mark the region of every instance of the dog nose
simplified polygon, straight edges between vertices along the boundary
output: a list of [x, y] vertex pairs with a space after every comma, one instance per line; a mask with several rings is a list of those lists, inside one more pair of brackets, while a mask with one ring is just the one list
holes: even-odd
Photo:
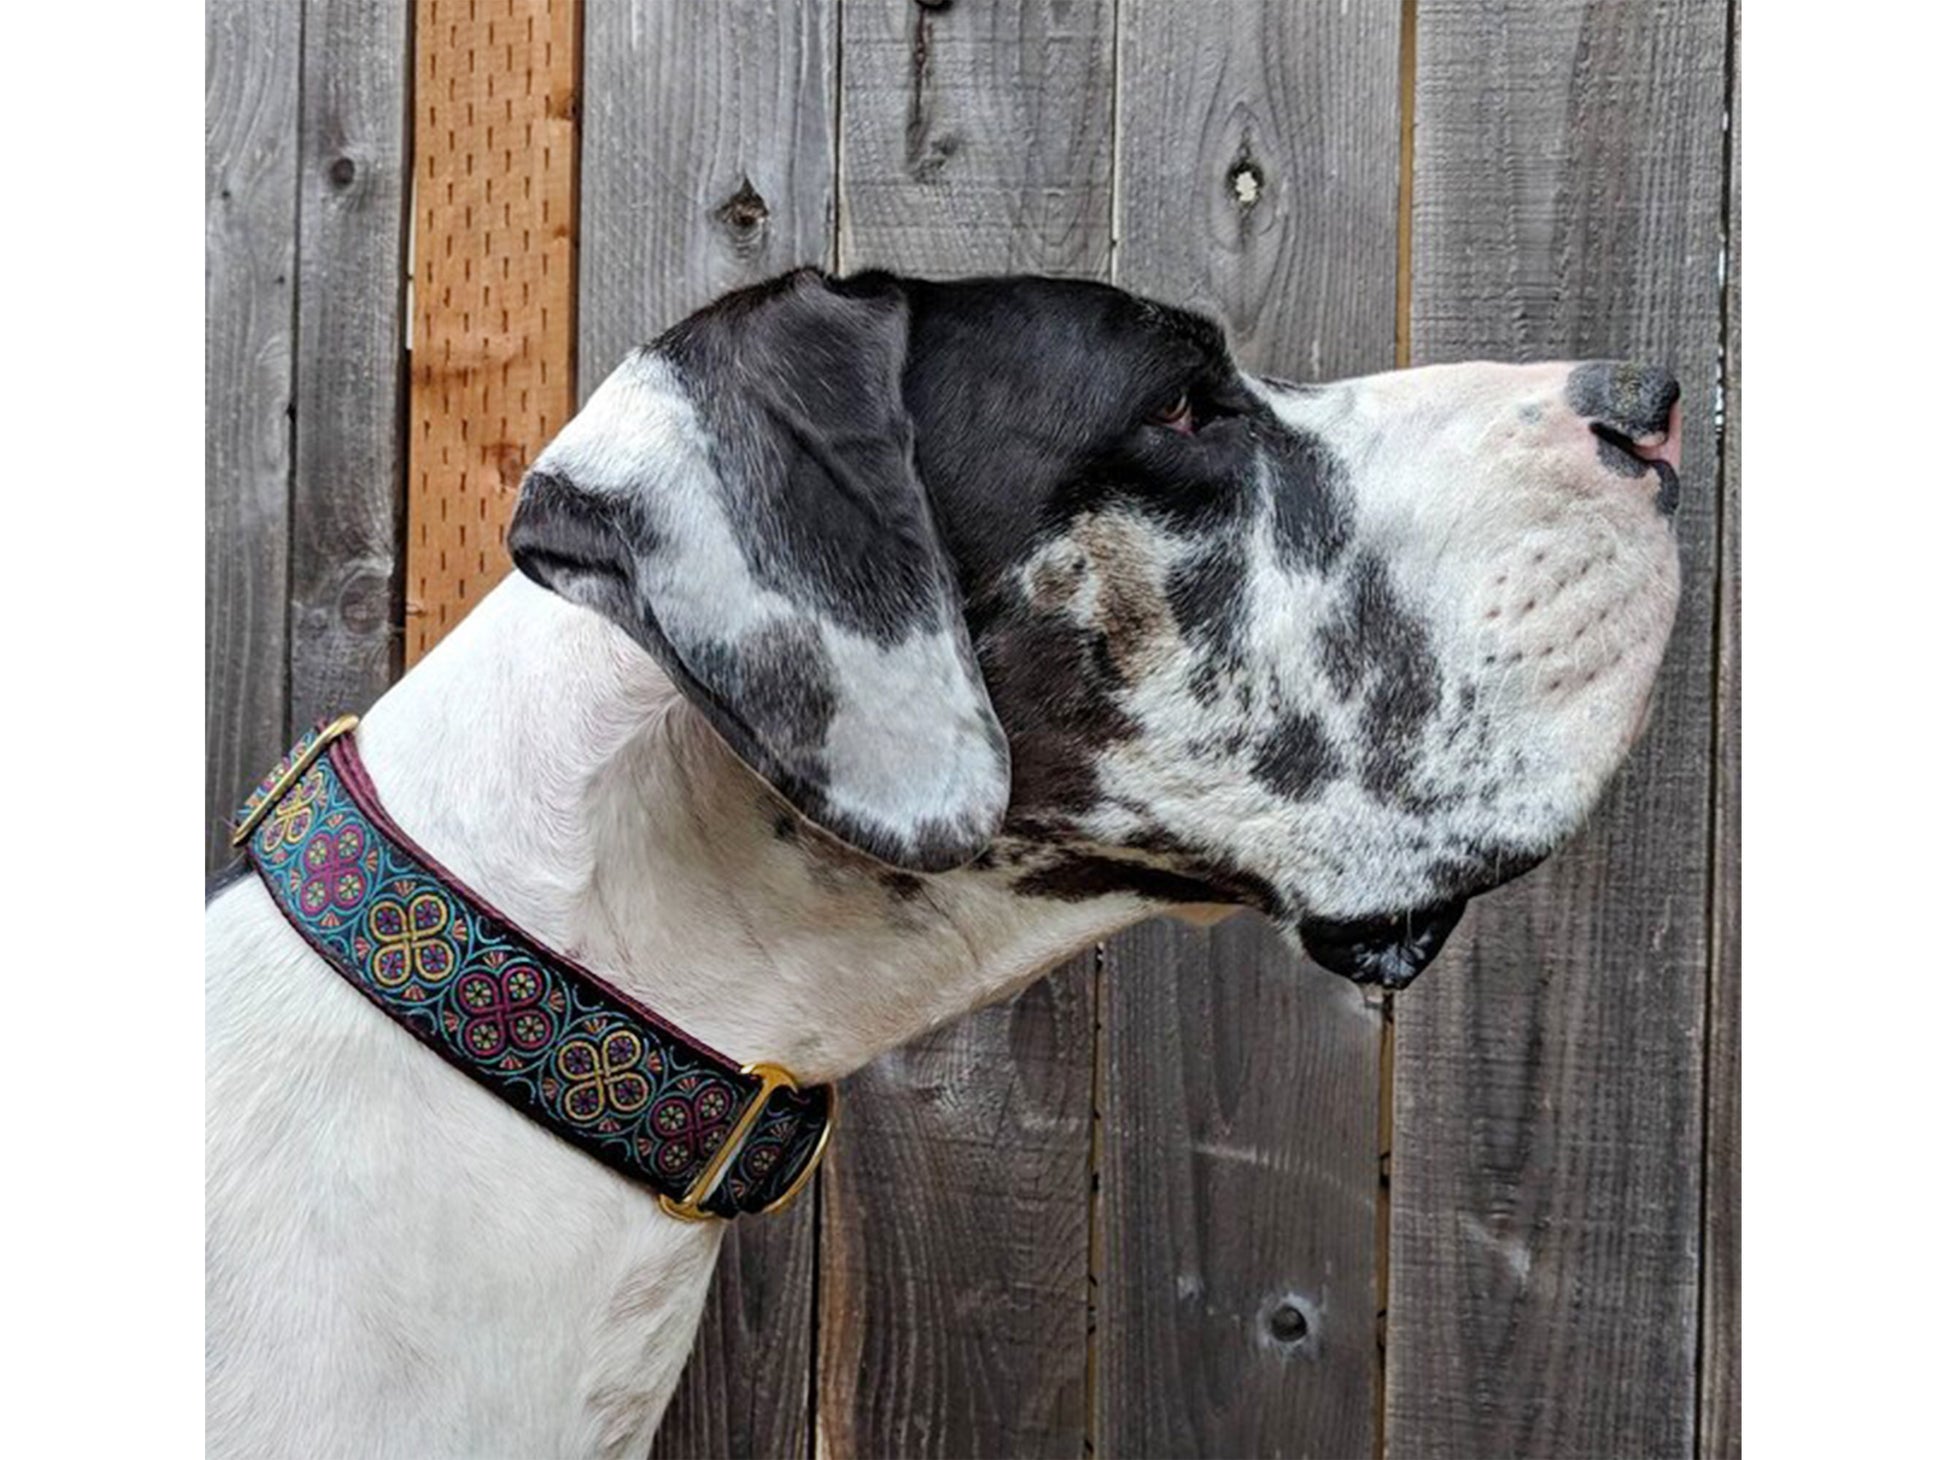
[[1570, 373], [1567, 384], [1568, 405], [1588, 421], [1602, 462], [1621, 475], [1637, 478], [1652, 470], [1658, 479], [1657, 507], [1671, 515], [1677, 503], [1681, 436], [1680, 385], [1673, 373], [1660, 367], [1624, 361], [1599, 361], [1577, 365]]

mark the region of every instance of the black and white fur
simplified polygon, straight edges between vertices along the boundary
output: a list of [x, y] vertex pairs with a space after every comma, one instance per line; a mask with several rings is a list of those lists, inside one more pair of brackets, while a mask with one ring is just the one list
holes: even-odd
[[[1451, 366], [1306, 387], [1240, 373], [1212, 323], [1098, 284], [1025, 278], [944, 283], [803, 271], [718, 302], [627, 359], [532, 467], [508, 539], [519, 570], [366, 716], [360, 747], [392, 814], [460, 877], [527, 927], [736, 1058], [781, 1060], [809, 1080], [835, 1078], [920, 1031], [1022, 985], [1077, 946], [1153, 912], [1255, 907], [1339, 972], [1399, 987], [1426, 966], [1470, 897], [1533, 865], [1584, 819], [1639, 728], [1676, 602], [1673, 380], [1629, 365]], [[639, 1454], [672, 1391], [699, 1315], [719, 1232], [662, 1217], [648, 1195], [544, 1133], [425, 1053], [314, 960], [250, 878], [209, 908], [209, 1431], [212, 1454]]]

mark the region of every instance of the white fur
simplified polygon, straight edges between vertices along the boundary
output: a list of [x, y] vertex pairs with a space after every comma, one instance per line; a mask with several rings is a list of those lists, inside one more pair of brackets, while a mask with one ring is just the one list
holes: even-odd
[[[554, 1137], [430, 1054], [315, 959], [251, 876], [217, 898], [207, 915], [208, 1448], [219, 1457], [641, 1455], [676, 1383], [701, 1311], [721, 1229], [667, 1218], [650, 1195]], [[1025, 984], [1062, 955], [1147, 911], [1129, 897], [1079, 904], [1023, 899], [977, 873], [935, 876], [916, 899], [894, 900], [869, 864], [812, 854], [773, 834], [780, 803], [738, 763], [621, 630], [517, 577], [503, 584], [365, 717], [358, 743], [384, 803], [407, 833], [540, 941], [571, 954], [732, 1058], [780, 1060], [806, 1080], [832, 1079], [930, 1027]]]

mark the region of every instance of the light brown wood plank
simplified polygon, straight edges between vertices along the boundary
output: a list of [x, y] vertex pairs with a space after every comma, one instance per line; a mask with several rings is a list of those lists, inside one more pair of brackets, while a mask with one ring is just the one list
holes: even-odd
[[570, 415], [573, 405], [577, 0], [417, 0], [415, 39], [413, 312], [409, 419], [405, 658], [410, 664], [422, 656], [509, 570], [503, 535], [526, 465]]
[[305, 7], [303, 104], [299, 130], [298, 351], [290, 583], [290, 720], [295, 729], [344, 711], [361, 711], [382, 693], [399, 671], [398, 578], [403, 489], [404, 303], [410, 0], [309, 0]]
[[[1094, 1026], [1092, 959], [1081, 958], [1012, 1001], [974, 1014], [873, 1064], [849, 1081], [847, 1124], [825, 1179], [817, 1443], [823, 1456], [1079, 1455], [1086, 1442], [1089, 1197]], [[840, 261], [847, 271], [874, 265], [932, 277], [1012, 271], [1106, 275], [1110, 242], [1113, 5], [1110, 0], [1030, 0], [1018, 5], [919, 6], [908, 0], [848, 0], [843, 9]]]
[[[1107, 1049], [1097, 1421], [1103, 1454], [1354, 1456], [1372, 1451], [1378, 1385], [1377, 1198], [1380, 1175], [1380, 1013], [1356, 988], [1299, 961], [1261, 921], [1242, 914], [1211, 931], [1153, 924], [1109, 945], [1102, 1015]], [[1398, 6], [1273, 6], [1240, 0], [1191, 7], [1122, 0], [1119, 283], [1221, 318], [1241, 364], [1305, 380], [1387, 369], [1394, 352], [1398, 167]]]
[[[832, 263], [836, 8], [827, 0], [787, 6], [750, 0], [700, 6], [673, 0], [618, 0], [588, 7], [584, 26], [578, 352], [583, 400], [627, 351], [723, 293], [802, 264]], [[785, 1215], [734, 1222], [727, 1234], [697, 1343], [652, 1449], [656, 1457], [804, 1456], [809, 1448], [817, 1228], [816, 1199], [809, 1194]]]
[[1726, 12], [1720, 2], [1650, 8], [1611, 0], [1419, 0], [1411, 310], [1414, 363], [1465, 358], [1645, 358], [1675, 365], [1686, 386], [1684, 502], [1679, 521], [1685, 589], [1650, 728], [1589, 829], [1539, 873], [1478, 902], [1439, 965], [1398, 1001], [1387, 1398], [1387, 1447], [1398, 1456], [1591, 1457], [1689, 1455], [1695, 1443], [1704, 1002], [1707, 971], [1717, 473], [1710, 400], [1718, 346]]
[[296, 7], [213, 0], [206, 9], [206, 640], [206, 866], [229, 860], [228, 817], [286, 746], [286, 676], [291, 454], [292, 318], [296, 288], [296, 219], [300, 17]]
[[[1741, 97], [1739, 72], [1733, 79], [1729, 198], [1730, 236], [1726, 275], [1724, 374], [1722, 556], [1718, 594], [1718, 655], [1714, 885], [1704, 1158], [1705, 1184], [1701, 1385], [1698, 1454], [1708, 1460], [1734, 1460], [1741, 1455], [1741, 1252], [1740, 1080], [1741, 932], [1740, 581], [1741, 233], [1740, 190]], [[1737, 66], [1738, 35], [1732, 30], [1732, 65]], [[1740, 7], [1733, 4], [1733, 25], [1740, 25]]]

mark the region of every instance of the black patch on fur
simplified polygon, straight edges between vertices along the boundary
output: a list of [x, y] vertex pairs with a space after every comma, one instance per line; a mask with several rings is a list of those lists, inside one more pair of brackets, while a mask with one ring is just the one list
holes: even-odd
[[1126, 893], [1159, 904], [1191, 904], [1229, 901], [1211, 884], [1191, 876], [1137, 862], [1096, 854], [1067, 852], [1022, 876], [1014, 885], [1015, 890], [1025, 895], [1075, 902]]
[[1307, 800], [1318, 787], [1339, 775], [1344, 767], [1316, 715], [1301, 711], [1285, 714], [1268, 738], [1261, 743], [1252, 767], [1253, 776], [1282, 795], [1296, 801]]
[[1009, 731], [1012, 760], [1012, 796], [1006, 826], [1018, 835], [1024, 827], [1068, 825], [1097, 805], [1099, 794], [1096, 766], [1103, 747], [1135, 736], [1138, 728], [1118, 703], [1119, 678], [1100, 635], [1056, 614], [1042, 614], [1018, 602], [979, 634], [979, 654], [990, 695]]
[[727, 296], [666, 332], [653, 347], [676, 368], [707, 431], [718, 476], [737, 485], [738, 543], [757, 582], [887, 647], [939, 622], [940, 566], [934, 531], [913, 465], [913, 429], [900, 391], [907, 346], [904, 301], [896, 287], [854, 287], [804, 270]]
[[1433, 862], [1427, 872], [1440, 898], [1470, 898], [1502, 886], [1531, 870], [1545, 860], [1546, 853], [1522, 847], [1502, 845], [1488, 847], [1470, 846], [1459, 852], [1450, 851]]
[[814, 753], [821, 749], [838, 704], [829, 662], [817, 631], [803, 620], [789, 619], [772, 622], [728, 646], [719, 643], [696, 647], [689, 659], [696, 676], [716, 688], [730, 705], [741, 707], [743, 724], [776, 752]]
[[1264, 462], [1270, 478], [1274, 511], [1274, 535], [1281, 560], [1316, 571], [1326, 571], [1341, 557], [1351, 538], [1350, 508], [1339, 482], [1340, 470], [1336, 456], [1316, 437], [1284, 427], [1264, 433]]
[[[1170, 572], [1166, 587], [1169, 606], [1183, 635], [1198, 650], [1196, 676], [1213, 675], [1240, 662], [1247, 607], [1248, 572], [1244, 556], [1235, 542], [1225, 537], [1179, 561]], [[1197, 690], [1198, 697], [1207, 701], [1204, 690]], [[1213, 685], [1206, 696], [1213, 698]]]
[[1360, 780], [1378, 799], [1404, 805], [1410, 799], [1412, 778], [1420, 760], [1426, 726], [1439, 707], [1443, 677], [1425, 625], [1403, 608], [1392, 587], [1389, 572], [1378, 558], [1367, 554], [1352, 564], [1343, 598], [1317, 634], [1317, 653], [1333, 692], [1346, 701], [1363, 692], [1359, 723]]
[[1257, 879], [1233, 875], [1209, 866], [1192, 864], [1176, 868], [1160, 867], [1095, 851], [1065, 850], [1031, 869], [1013, 883], [1016, 891], [1026, 895], [1076, 902], [1116, 895], [1131, 895], [1159, 905], [1215, 904], [1255, 907], [1275, 915], [1282, 902]]

